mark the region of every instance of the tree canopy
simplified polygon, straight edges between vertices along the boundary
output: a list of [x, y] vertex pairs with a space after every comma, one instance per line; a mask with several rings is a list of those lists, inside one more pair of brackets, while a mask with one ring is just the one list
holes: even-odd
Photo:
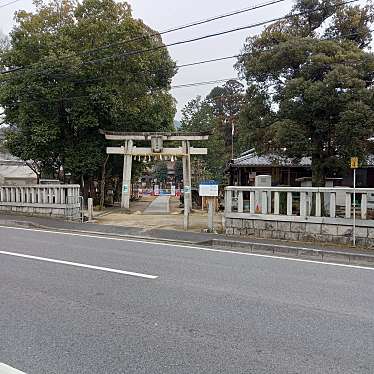
[[248, 38], [237, 66], [248, 85], [245, 102], [241, 115], [241, 127], [249, 147], [254, 145], [258, 152], [267, 152], [293, 158], [296, 162], [303, 156], [312, 158], [313, 183], [320, 186], [326, 176], [340, 175], [347, 167], [350, 156], [356, 156], [364, 160], [372, 148], [370, 140], [374, 131], [374, 55], [365, 48], [371, 43], [370, 25], [374, 19], [373, 6], [364, 7], [344, 5], [337, 1], [323, 0], [298, 0], [292, 11], [293, 16], [268, 26], [260, 35]]
[[[176, 72], [176, 68], [158, 34], [141, 21], [133, 18], [128, 3], [117, 3], [113, 0], [84, 0], [79, 3], [72, 0], [54, 1], [47, 3], [37, 0], [35, 13], [20, 11], [16, 14], [16, 25], [10, 34], [9, 43], [3, 44], [0, 53], [0, 106], [4, 109], [5, 119], [11, 130], [8, 134], [7, 145], [13, 154], [25, 160], [34, 160], [41, 171], [56, 175], [62, 170], [77, 179], [96, 175], [105, 158], [105, 141], [97, 130], [102, 129], [121, 131], [155, 131], [172, 129], [175, 112], [175, 102], [169, 92], [171, 80]], [[154, 49], [149, 53], [138, 52], [145, 49]]]

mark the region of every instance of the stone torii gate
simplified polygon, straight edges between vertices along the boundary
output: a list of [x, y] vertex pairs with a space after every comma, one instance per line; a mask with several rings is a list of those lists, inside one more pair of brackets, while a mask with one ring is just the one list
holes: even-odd
[[[192, 206], [191, 185], [191, 164], [190, 159], [191, 155], [207, 155], [207, 148], [195, 148], [190, 145], [190, 141], [197, 141], [208, 140], [209, 133], [158, 132], [120, 132], [106, 131], [100, 130], [107, 140], [119, 141], [124, 144], [120, 147], [107, 147], [107, 154], [120, 154], [124, 156], [121, 207], [129, 210], [131, 191], [131, 173], [133, 157], [140, 156], [149, 156], [161, 159], [165, 156], [173, 156], [176, 158], [181, 157], [183, 161], [184, 200], [185, 212], [189, 213]], [[165, 148], [163, 143], [167, 141], [176, 141], [181, 142], [181, 147]], [[150, 141], [150, 147], [138, 147], [133, 144], [137, 141], [145, 142]]]

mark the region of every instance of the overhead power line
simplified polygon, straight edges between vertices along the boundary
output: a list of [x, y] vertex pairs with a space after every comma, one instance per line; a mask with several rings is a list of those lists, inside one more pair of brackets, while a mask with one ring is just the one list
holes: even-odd
[[[188, 63], [181, 64], [176, 66], [178, 69], [187, 67], [191, 67], [215, 62], [223, 61], [231, 59], [235, 59], [247, 54], [247, 53], [220, 57], [192, 62]], [[73, 80], [70, 82], [74, 83], [79, 84], [96, 82], [110, 78], [116, 77], [120, 79], [123, 75], [119, 74], [115, 75], [106, 76], [108, 75], [102, 75], [99, 77], [95, 77], [87, 79], [81, 80]], [[353, 33], [345, 34], [334, 37], [327, 37], [321, 40], [336, 40], [343, 39], [347, 38], [351, 36], [359, 35], [358, 31]], [[54, 77], [55, 79], [69, 77], [69, 75], [55, 75]], [[369, 29], [366, 34], [368, 34], [374, 31], [374, 29]], [[278, 46], [274, 46], [274, 47], [266, 51], [268, 52], [272, 49], [274, 49]], [[1, 81], [5, 82], [11, 79], [7, 79]], [[145, 69], [141, 71], [146, 71]]]
[[0, 8], [4, 8], [5, 7], [13, 4], [20, 1], [21, 0], [13, 0], [13, 1], [0, 5]]
[[196, 61], [196, 62], [181, 64], [182, 65], [177, 65], [177, 68], [183, 68], [193, 66], [210, 63], [215, 62], [223, 61], [226, 60], [233, 59], [237, 58], [241, 56], [239, 53], [238, 55], [234, 55], [221, 57], [211, 59]]
[[[314, 9], [313, 11], [306, 11], [297, 13], [292, 15], [288, 15], [267, 20], [259, 22], [249, 25], [235, 28], [202, 36], [184, 40], [171, 43], [160, 46], [144, 49], [137, 50], [116, 54], [111, 55], [103, 58], [92, 60], [83, 63], [86, 64], [96, 63], [119, 57], [126, 57], [146, 53], [166, 48], [194, 42], [216, 37], [225, 35], [236, 32], [258, 27], [264, 25], [282, 20], [288, 19], [307, 14], [313, 13], [317, 11], [325, 9], [325, 6]], [[337, 8], [344, 5], [356, 2], [359, 0], [349, 0], [338, 4], [333, 8]]]
[[[157, 36], [163, 35], [178, 31], [212, 22], [218, 20], [230, 17], [241, 14], [272, 5], [286, 1], [287, 0], [272, 0], [267, 2], [266, 2], [242, 9], [223, 14], [202, 20], [194, 21], [190, 23], [179, 26], [174, 27], [160, 32], [156, 32], [129, 39], [117, 41], [117, 42], [104, 45], [99, 47], [86, 50], [80, 52], [79, 55], [83, 55], [93, 53], [101, 50], [110, 48], [116, 46], [130, 43], [142, 40], [151, 38]], [[23, 67], [17, 68], [7, 71], [8, 72], [17, 71], [29, 67], [36, 65], [38, 63], [34, 63]], [[71, 58], [77, 56], [74, 54], [70, 54], [70, 55], [62, 57], [63, 60]], [[16, 2], [21, 0], [16, 0], [10, 3]]]
[[[197, 61], [195, 62], [178, 65], [176, 66], [178, 69], [193, 66], [209, 63], [213, 62], [217, 62], [225, 60], [237, 58], [241, 56], [242, 55], [234, 55], [232, 56], [228, 56], [217, 58], [205, 60]], [[100, 77], [90, 78], [82, 80], [74, 80], [70, 81], [73, 83], [79, 84], [96, 82], [108, 79], [108, 77], [112, 77], [111, 78], [115, 77], [119, 78], [123, 77], [123, 75], [117, 74], [115, 75], [101, 75]], [[67, 75], [57, 75], [59, 76], [54, 76], [54, 78], [59, 78], [70, 77]], [[149, 68], [148, 70], [144, 69], [143, 71], [143, 69], [139, 71], [145, 72], [149, 72]]]
[[[274, 22], [286, 19], [294, 18], [302, 15], [314, 13], [314, 12], [325, 9], [325, 7], [319, 7], [311, 11], [307, 11], [301, 12], [294, 14], [275, 18], [259, 22], [249, 25], [223, 31], [189, 39], [184, 40], [175, 42], [146, 49], [142, 49], [130, 51], [122, 53], [115, 54], [101, 58], [82, 62], [84, 64], [95, 64], [104, 61], [110, 60], [121, 57], [123, 58], [145, 53], [153, 52], [159, 50], [179, 45], [191, 43], [215, 37], [226, 35], [231, 33], [245, 30], [265, 25]], [[1, 74], [7, 74], [19, 71], [35, 65], [36, 64], [32, 64], [27, 66], [17, 68], [1, 72]], [[337, 8], [344, 5], [356, 2], [359, 0], [349, 0], [338, 4], [333, 8]], [[40, 71], [46, 71], [44, 69]]]
[[[194, 62], [181, 64], [176, 66], [178, 69], [188, 67], [200, 65], [210, 63], [228, 60], [232, 59], [236, 59], [243, 56], [244, 55], [246, 55], [246, 53], [242, 53], [244, 54], [239, 54], [208, 59], [196, 61]], [[358, 31], [353, 33], [345, 34], [334, 37], [329, 37], [323, 38], [320, 40], [335, 40], [344, 39], [353, 36], [359, 35]], [[369, 29], [366, 34], [366, 35], [371, 33], [374, 32], [374, 29]]]
[[[247, 55], [245, 52], [244, 54], [240, 54], [228, 56], [220, 57], [209, 59], [196, 61], [194, 62], [182, 64], [176, 66], [178, 69], [188, 67], [196, 66], [209, 63], [223, 61], [231, 59], [236, 59], [243, 56], [243, 55]], [[100, 77], [83, 80], [73, 81], [75, 83], [79, 84], [86, 83], [90, 83], [103, 80], [108, 79], [108, 76], [102, 75]], [[332, 40], [346, 38], [352, 36], [358, 35], [360, 33], [355, 32], [334, 37], [329, 37], [322, 40]], [[370, 33], [374, 31], [374, 29], [369, 29], [367, 33]], [[274, 46], [274, 47], [268, 50], [267, 49], [267, 53], [269, 50], [274, 49], [278, 46]], [[121, 78], [121, 75], [117, 75], [118, 78]], [[147, 70], [142, 70], [145, 71]]]
[[201, 25], [229, 17], [245, 13], [279, 3], [286, 1], [287, 0], [272, 0], [264, 3], [256, 4], [253, 6], [223, 14], [205, 19], [204, 20], [194, 21], [190, 23], [179, 26], [174, 27], [160, 32], [153, 33], [128, 40], [116, 41], [118, 42], [108, 44], [103, 46], [85, 51], [82, 53], [89, 53], [98, 51], [104, 49], [111, 48], [111, 47], [132, 42], [137, 41], [156, 36], [163, 35], [174, 32]]
[[175, 89], [192, 87], [208, 85], [220, 83], [227, 82], [231, 80], [238, 80], [238, 78], [237, 77], [233, 77], [231, 78], [221, 79], [217, 80], [207, 81], [185, 84], [171, 86], [171, 89]]
[[[227, 82], [231, 80], [240, 80], [236, 77], [230, 77], [232, 78], [227, 78], [208, 81], [195, 82], [177, 85], [172, 86], [169, 88], [174, 89], [202, 86], [215, 84], [220, 83]], [[91, 97], [93, 95], [89, 95], [87, 94], [85, 95], [73, 96], [57, 98], [53, 99], [28, 100], [21, 101], [21, 103], [24, 102], [32, 104], [35, 103], [47, 103], [52, 102], [69, 101], [78, 99], [87, 98]], [[159, 89], [155, 91], [163, 91]]]

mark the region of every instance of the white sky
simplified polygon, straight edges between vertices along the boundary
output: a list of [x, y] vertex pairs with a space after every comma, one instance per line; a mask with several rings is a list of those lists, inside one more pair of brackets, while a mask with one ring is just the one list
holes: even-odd
[[[264, 2], [264, 0], [254, 0], [250, 1], [242, 0], [191, 0], [187, 1], [175, 0], [129, 0], [133, 10], [134, 18], [140, 18], [153, 29], [160, 31], [202, 19], [252, 6]], [[247, 36], [259, 33], [263, 27], [259, 27], [234, 33], [227, 35], [169, 48], [172, 58], [180, 64], [232, 55], [239, 53]], [[207, 24], [164, 35], [164, 42], [169, 43], [242, 26], [285, 15], [291, 8], [293, 0], [287, 0], [282, 3], [273, 5], [260, 9]], [[180, 69], [173, 81], [173, 85], [235, 77], [237, 73], [233, 68], [234, 60], [228, 60]], [[0, 30], [4, 33], [9, 33], [14, 23], [13, 14], [17, 9], [33, 10], [32, 0], [20, 0], [14, 4], [0, 8]], [[172, 93], [177, 100], [178, 112], [175, 119], [180, 119], [182, 109], [187, 102], [198, 95], [205, 96], [215, 85], [197, 87], [173, 89]], [[0, 0], [0, 6], [7, 3], [12, 0]]]

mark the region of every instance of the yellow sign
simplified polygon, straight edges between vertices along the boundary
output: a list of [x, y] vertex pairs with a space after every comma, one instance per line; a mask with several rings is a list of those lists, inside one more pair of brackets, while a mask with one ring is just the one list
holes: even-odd
[[359, 163], [358, 157], [352, 157], [351, 160], [351, 167], [352, 169], [356, 169], [360, 166], [358, 165]]

